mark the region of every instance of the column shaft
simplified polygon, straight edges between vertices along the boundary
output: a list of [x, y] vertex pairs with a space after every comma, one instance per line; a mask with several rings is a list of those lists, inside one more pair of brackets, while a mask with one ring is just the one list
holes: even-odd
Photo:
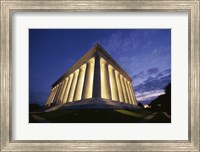
[[118, 93], [120, 102], [124, 102], [124, 97], [123, 93], [122, 86], [120, 79], [120, 76], [118, 71], [115, 71], [115, 75], [117, 84]]
[[61, 82], [60, 90], [58, 96], [58, 103], [61, 103], [61, 95], [63, 91], [64, 81]]
[[100, 60], [101, 64], [101, 68], [100, 66], [101, 72], [100, 71], [101, 75], [101, 97], [107, 99], [111, 99], [111, 92], [109, 78], [108, 64], [107, 63], [102, 57]]
[[93, 58], [89, 60], [87, 64], [86, 70], [84, 83], [82, 97], [83, 99], [92, 98], [93, 91], [91, 90], [93, 90], [93, 86], [94, 72], [94, 58]]
[[131, 84], [131, 89], [133, 96], [134, 101], [134, 105], [137, 105], [137, 101], [134, 93], [133, 86]]
[[48, 106], [53, 95], [53, 91], [55, 90], [51, 89], [51, 91], [46, 103], [45, 102], [45, 106]]
[[114, 69], [113, 67], [109, 65], [109, 74], [110, 82], [111, 90], [111, 94], [112, 100], [118, 101], [119, 100], [118, 95], [117, 89], [115, 76]]
[[57, 103], [58, 103], [58, 96], [60, 92], [61, 84], [59, 82], [58, 87], [55, 98], [54, 97], [54, 102]]
[[72, 102], [74, 97], [75, 87], [76, 89], [77, 80], [79, 72], [79, 69], [78, 69], [74, 72], [74, 76], [71, 86], [68, 99], [68, 102]]
[[120, 75], [120, 79], [121, 81], [122, 87], [124, 98], [124, 102], [127, 103], [128, 103], [128, 99], [125, 86], [124, 81], [124, 79], [122, 75]]
[[65, 95], [67, 85], [69, 78], [68, 76], [65, 80], [64, 86], [62, 91], [61, 98], [61, 103], [64, 103], [63, 99], [64, 97], [64, 93]]
[[128, 103], [131, 104], [131, 100], [128, 88], [127, 83], [127, 81], [124, 77], [124, 82], [126, 90], [126, 91], [128, 98]]
[[128, 83], [128, 87], [131, 99], [131, 104], [135, 105], [134, 104], [134, 102], [133, 95], [131, 90], [131, 86], [130, 83]]
[[54, 101], [55, 96], [57, 89], [55, 86], [54, 89], [53, 95], [51, 99], [50, 104]]
[[86, 64], [82, 65], [82, 67], [81, 65], [79, 74], [76, 87], [75, 91], [74, 100], [73, 98], [74, 101], [81, 100], [83, 88], [84, 78], [85, 78]]
[[55, 87], [54, 88], [54, 93], [51, 100], [50, 104], [54, 102], [56, 93], [57, 93], [57, 89], [59, 88]]
[[69, 93], [72, 81], [74, 74], [72, 74], [74, 73], [70, 74], [69, 78], [66, 89], [63, 100], [64, 104], [65, 103], [68, 101]]
[[116, 95], [116, 100], [120, 102], [119, 93], [117, 82], [117, 80], [115, 72], [117, 70], [113, 69], [113, 74], [115, 87]]

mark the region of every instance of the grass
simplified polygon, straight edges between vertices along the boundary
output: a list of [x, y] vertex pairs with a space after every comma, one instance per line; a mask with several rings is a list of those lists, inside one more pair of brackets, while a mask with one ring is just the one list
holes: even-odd
[[171, 120], [166, 117], [162, 112], [158, 112], [156, 116], [155, 114], [155, 117], [153, 119], [149, 120], [149, 123], [154, 123], [158, 122], [163, 123], [171, 123]]
[[125, 115], [134, 117], [138, 118], [142, 118], [147, 115], [153, 112], [145, 110], [132, 111], [128, 110], [127, 110], [114, 110]]
[[33, 118], [33, 117], [30, 113], [29, 115], [29, 123], [39, 123], [41, 122], [37, 120]]
[[[133, 123], [138, 122], [146, 116], [152, 113], [151, 111], [143, 110], [85, 110], [87, 109], [81, 110], [76, 110], [78, 109], [74, 110], [59, 110], [50, 112], [46, 112], [38, 114], [37, 115], [45, 119], [50, 122], [55, 123]], [[29, 119], [30, 118], [30, 123], [37, 123], [38, 121], [33, 119], [33, 118], [30, 113]]]

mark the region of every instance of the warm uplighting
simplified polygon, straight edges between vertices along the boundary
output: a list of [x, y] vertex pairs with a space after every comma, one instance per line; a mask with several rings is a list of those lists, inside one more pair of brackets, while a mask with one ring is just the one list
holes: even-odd
[[109, 84], [108, 86], [109, 83], [109, 79], [108, 66], [107, 62], [102, 58], [100, 60], [100, 69], [101, 77], [100, 75], [101, 79], [101, 97], [107, 99], [111, 99], [111, 92]]
[[65, 93], [64, 100], [63, 98], [63, 103], [66, 103], [68, 101], [68, 97], [70, 89], [70, 88], [74, 74], [72, 73], [69, 77], [68, 83], [67, 86]]
[[[131, 83], [131, 78], [124, 74], [124, 71], [117, 67], [116, 63], [114, 64], [108, 59], [104, 55], [102, 56], [97, 53], [93, 53], [89, 60], [85, 60], [76, 65], [71, 72], [72, 73], [58, 81], [58, 83], [52, 88], [51, 93], [45, 106], [50, 106], [52, 103], [61, 104], [69, 102], [79, 101], [83, 99], [88, 99], [98, 97], [105, 99], [109, 99], [113, 101], [119, 102], [123, 102], [129, 104], [136, 104], [136, 102], [134, 94]], [[94, 77], [95, 74], [95, 79]]]
[[94, 58], [90, 59], [87, 63], [87, 67], [85, 77], [83, 92], [82, 97], [83, 99], [92, 98], [93, 88], [94, 71], [94, 65], [95, 59]]
[[120, 102], [124, 102], [124, 97], [122, 89], [122, 85], [120, 80], [120, 76], [118, 71], [115, 71], [115, 74], [117, 86], [119, 98]]
[[110, 65], [108, 66], [109, 72], [109, 77], [111, 90], [111, 94], [112, 100], [118, 101], [119, 99], [118, 100], [118, 95], [116, 81], [115, 77], [114, 68]]
[[81, 65], [79, 74], [78, 79], [77, 86], [75, 90], [74, 99], [74, 101], [81, 100], [82, 93], [84, 82], [86, 68], [86, 64], [82, 65], [82, 67]]
[[79, 69], [77, 69], [74, 73], [74, 75], [70, 89], [68, 100], [68, 102], [72, 102], [73, 100], [75, 89], [76, 85], [79, 72]]

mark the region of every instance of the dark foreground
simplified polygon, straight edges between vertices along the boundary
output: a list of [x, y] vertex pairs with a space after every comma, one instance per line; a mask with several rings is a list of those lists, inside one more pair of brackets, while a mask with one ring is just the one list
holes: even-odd
[[58, 110], [56, 111], [50, 112], [34, 113], [30, 113], [29, 116], [29, 123], [168, 123], [172, 122], [170, 117], [167, 113], [163, 112], [154, 112], [146, 110], [95, 110]]

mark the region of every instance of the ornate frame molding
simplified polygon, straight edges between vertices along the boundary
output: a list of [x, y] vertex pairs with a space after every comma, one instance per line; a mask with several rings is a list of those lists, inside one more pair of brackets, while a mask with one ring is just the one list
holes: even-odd
[[[185, 0], [181, 1], [171, 0], [153, 0], [155, 1], [145, 0], [140, 1], [134, 0], [124, 0], [120, 1], [116, 0], [95, 0], [91, 1], [81, 0], [77, 1], [63, 0], [54, 1], [40, 0], [0, 0], [1, 4], [1, 31], [0, 70], [0, 131], [1, 151], [164, 151], [199, 151], [200, 131], [200, 117], [199, 113], [200, 101], [199, 95], [200, 89], [200, 83], [199, 79], [200, 75], [200, 57], [199, 42], [200, 38], [199, 31], [200, 28], [199, 23], [199, 15], [200, 5], [199, 7], [200, 0]], [[93, 12], [114, 11], [123, 12], [129, 11], [150, 12], [169, 12], [186, 11], [189, 15], [189, 49], [189, 74], [189, 112], [189, 128], [188, 132], [189, 136], [189, 141], [130, 141], [132, 140], [124, 141], [117, 140], [113, 141], [38, 141], [18, 141], [12, 140], [11, 133], [12, 123], [12, 106], [11, 102], [12, 98], [12, 47], [12, 14], [21, 11], [28, 12], [35, 11], [39, 11], [52, 12], [50, 11], [69, 12], [84, 11]]]

